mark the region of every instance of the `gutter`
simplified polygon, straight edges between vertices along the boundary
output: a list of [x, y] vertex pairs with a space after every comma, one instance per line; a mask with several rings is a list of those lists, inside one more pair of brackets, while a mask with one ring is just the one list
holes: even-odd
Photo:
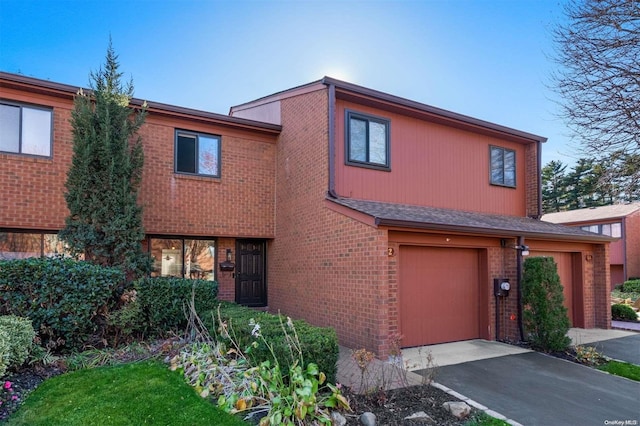
[[[522, 298], [522, 288], [523, 266], [523, 261], [522, 250], [516, 250], [517, 282], [517, 322], [519, 333], [521, 343], [524, 341], [523, 313]], [[523, 247], [525, 242], [524, 237], [520, 236], [518, 239], [518, 247]]]
[[420, 229], [433, 230], [467, 233], [471, 234], [519, 237], [524, 238], [525, 236], [536, 239], [547, 239], [571, 241], [581, 241], [591, 243], [595, 242], [599, 243], [616, 241], [616, 239], [609, 237], [596, 235], [598, 234], [585, 236], [570, 234], [558, 234], [538, 232], [524, 232], [512, 229], [501, 229], [481, 228], [469, 226], [452, 225], [422, 222], [410, 222], [403, 220], [374, 217], [374, 222], [376, 226]]
[[[336, 98], [335, 91], [335, 84], [330, 82], [328, 85], [328, 140], [328, 193], [329, 197], [334, 198], [338, 198], [335, 189], [335, 102]], [[323, 79], [323, 83], [327, 84], [327, 82]]]

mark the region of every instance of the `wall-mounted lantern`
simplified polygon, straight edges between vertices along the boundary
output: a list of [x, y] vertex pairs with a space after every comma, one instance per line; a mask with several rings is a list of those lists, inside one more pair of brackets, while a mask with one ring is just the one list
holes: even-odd
[[235, 264], [231, 261], [232, 257], [232, 253], [231, 249], [226, 249], [226, 259], [225, 261], [220, 263], [219, 266], [221, 271], [233, 271], [235, 268]]

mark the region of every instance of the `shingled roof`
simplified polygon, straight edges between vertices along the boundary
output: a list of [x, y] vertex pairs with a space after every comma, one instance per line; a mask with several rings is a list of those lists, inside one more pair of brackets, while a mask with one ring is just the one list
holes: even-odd
[[579, 228], [560, 225], [529, 218], [463, 211], [431, 207], [342, 198], [327, 198], [333, 202], [372, 217], [378, 226], [384, 226], [419, 229], [441, 230], [479, 234], [486, 234], [509, 237], [521, 237], [567, 240], [591, 242], [603, 242], [616, 240], [609, 237], [585, 231]]
[[549, 213], [542, 216], [542, 220], [553, 223], [574, 223], [612, 219], [617, 219], [625, 217], [639, 210], [640, 210], [640, 202], [635, 203], [611, 205], [560, 212]]

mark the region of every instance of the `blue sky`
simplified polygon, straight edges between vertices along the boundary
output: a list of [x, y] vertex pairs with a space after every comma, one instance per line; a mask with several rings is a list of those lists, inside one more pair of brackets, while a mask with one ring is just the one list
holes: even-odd
[[124, 74], [133, 78], [137, 98], [227, 114], [231, 106], [319, 79], [326, 75], [441, 108], [550, 138], [543, 148], [543, 164], [555, 159], [571, 165], [578, 154], [562, 121], [556, 118], [557, 108], [547, 82], [556, 65], [548, 58], [553, 54], [551, 27], [562, 19], [562, 1], [539, 0], [311, 1], [98, 0], [0, 0], [0, 70], [78, 86], [88, 86], [90, 70], [95, 70], [103, 63], [110, 34]]

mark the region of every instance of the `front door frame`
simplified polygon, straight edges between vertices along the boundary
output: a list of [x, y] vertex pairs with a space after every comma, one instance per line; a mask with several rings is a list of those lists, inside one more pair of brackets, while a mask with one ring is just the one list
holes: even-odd
[[[268, 306], [267, 275], [267, 260], [266, 251], [267, 245], [265, 239], [236, 239], [236, 262], [235, 285], [235, 299], [236, 303], [251, 307], [264, 307]], [[261, 255], [261, 265], [259, 273], [253, 277], [260, 280], [259, 288], [262, 287], [262, 295], [259, 299], [248, 300], [242, 293], [242, 282], [245, 277], [245, 265], [243, 263], [251, 253], [244, 253], [242, 248], [243, 244], [250, 243], [261, 247], [256, 254]]]

